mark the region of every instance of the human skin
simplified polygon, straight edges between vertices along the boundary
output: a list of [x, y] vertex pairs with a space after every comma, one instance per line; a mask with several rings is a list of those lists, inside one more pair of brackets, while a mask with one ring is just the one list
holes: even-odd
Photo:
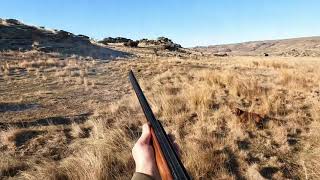
[[135, 144], [132, 150], [132, 154], [136, 165], [136, 172], [145, 174], [151, 176], [156, 179], [159, 179], [159, 175], [157, 167], [155, 160], [154, 150], [152, 145], [151, 142], [152, 142], [151, 137], [151, 132], [150, 128], [148, 124], [143, 124], [142, 129], [142, 133], [140, 137], [136, 143]]

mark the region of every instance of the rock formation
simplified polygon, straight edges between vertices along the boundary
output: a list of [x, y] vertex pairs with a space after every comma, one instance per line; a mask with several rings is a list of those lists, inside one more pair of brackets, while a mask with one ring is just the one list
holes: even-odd
[[139, 44], [141, 44], [143, 46], [150, 47], [150, 46], [160, 50], [178, 51], [178, 50], [183, 47], [179, 44], [174, 43], [172, 40], [165, 37], [160, 37], [156, 40], [143, 39], [139, 40]]
[[74, 54], [82, 56], [90, 56], [96, 58], [107, 59], [111, 57], [126, 56], [127, 54], [109, 49], [108, 48], [99, 46], [91, 42], [88, 36], [82, 35], [75, 35], [69, 32], [61, 30], [47, 30], [43, 28], [28, 25], [24, 24], [17, 20], [13, 19], [0, 19], [0, 51], [13, 50], [27, 51], [30, 50], [37, 50], [47, 52], [56, 52], [60, 53], [64, 55], [70, 55]]

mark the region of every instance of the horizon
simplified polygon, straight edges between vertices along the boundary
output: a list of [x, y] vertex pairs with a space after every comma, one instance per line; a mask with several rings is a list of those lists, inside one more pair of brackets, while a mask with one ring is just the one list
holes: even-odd
[[135, 2], [125, 1], [96, 1], [92, 2], [85, 0], [76, 3], [59, 1], [42, 3], [33, 0], [24, 5], [18, 1], [3, 2], [0, 8], [0, 18], [9, 19], [9, 18], [16, 19], [28, 25], [43, 26], [48, 29], [59, 29], [68, 31], [77, 34], [83, 34], [98, 40], [108, 37], [124, 37], [132, 39], [140, 39], [144, 38], [155, 39], [160, 36], [164, 36], [169, 38], [185, 47], [206, 46], [212, 45], [229, 44], [251, 41], [284, 39], [315, 36], [319, 36], [320, 26], [315, 21], [320, 15], [316, 8], [320, 6], [320, 2], [314, 0], [305, 3], [301, 0], [286, 0], [279, 2], [274, 0], [270, 1], [262, 1], [256, 2], [249, 0], [238, 2], [233, 2], [229, 0], [223, 2], [211, 1], [194, 2], [190, 1], [176, 1], [172, 2], [167, 0], [153, 3], [143, 0]]

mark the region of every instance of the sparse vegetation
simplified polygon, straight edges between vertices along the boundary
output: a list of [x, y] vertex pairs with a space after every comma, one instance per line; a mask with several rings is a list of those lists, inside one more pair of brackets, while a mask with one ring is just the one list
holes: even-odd
[[282, 179], [319, 179], [319, 161], [320, 85], [319, 59], [309, 57], [213, 57], [200, 55], [167, 57], [159, 56], [155, 59], [141, 51], [139, 58], [123, 59], [106, 62], [92, 59], [86, 61], [80, 57], [61, 58], [58, 54], [39, 53], [34, 51], [1, 53], [0, 70], [0, 129], [0, 177], [4, 179], [14, 178], [29, 179], [129, 179], [134, 172], [134, 164], [130, 151], [140, 132], [140, 126], [144, 121], [143, 114], [127, 80], [127, 74], [130, 67], [135, 71], [156, 115], [164, 124], [168, 132], [172, 134], [180, 148], [182, 160], [194, 179], [261, 179], [265, 178]]

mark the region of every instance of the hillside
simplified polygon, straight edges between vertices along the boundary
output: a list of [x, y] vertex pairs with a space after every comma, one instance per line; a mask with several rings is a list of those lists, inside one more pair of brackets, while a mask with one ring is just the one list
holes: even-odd
[[320, 56], [320, 39], [319, 35], [314, 37], [308, 37], [288, 39], [276, 40], [256, 41], [240, 43], [233, 44], [215, 45], [210, 46], [206, 47], [195, 47], [194, 49], [201, 52], [208, 53], [216, 53], [220, 54], [222, 53], [226, 53], [230, 55], [243, 55], [264, 56], [266, 52], [268, 55], [281, 56]]
[[13, 50], [27, 51], [31, 50], [35, 50], [45, 52], [56, 52], [65, 55], [69, 56], [74, 54], [82, 56], [89, 56], [94, 58], [105, 59], [109, 59], [113, 57], [123, 57], [129, 54], [107, 48], [103, 46], [98, 45], [90, 40], [88, 36], [82, 35], [75, 35], [72, 33], [62, 30], [48, 30], [43, 27], [39, 27], [27, 25], [17, 20], [13, 19], [0, 19], [0, 51]]

